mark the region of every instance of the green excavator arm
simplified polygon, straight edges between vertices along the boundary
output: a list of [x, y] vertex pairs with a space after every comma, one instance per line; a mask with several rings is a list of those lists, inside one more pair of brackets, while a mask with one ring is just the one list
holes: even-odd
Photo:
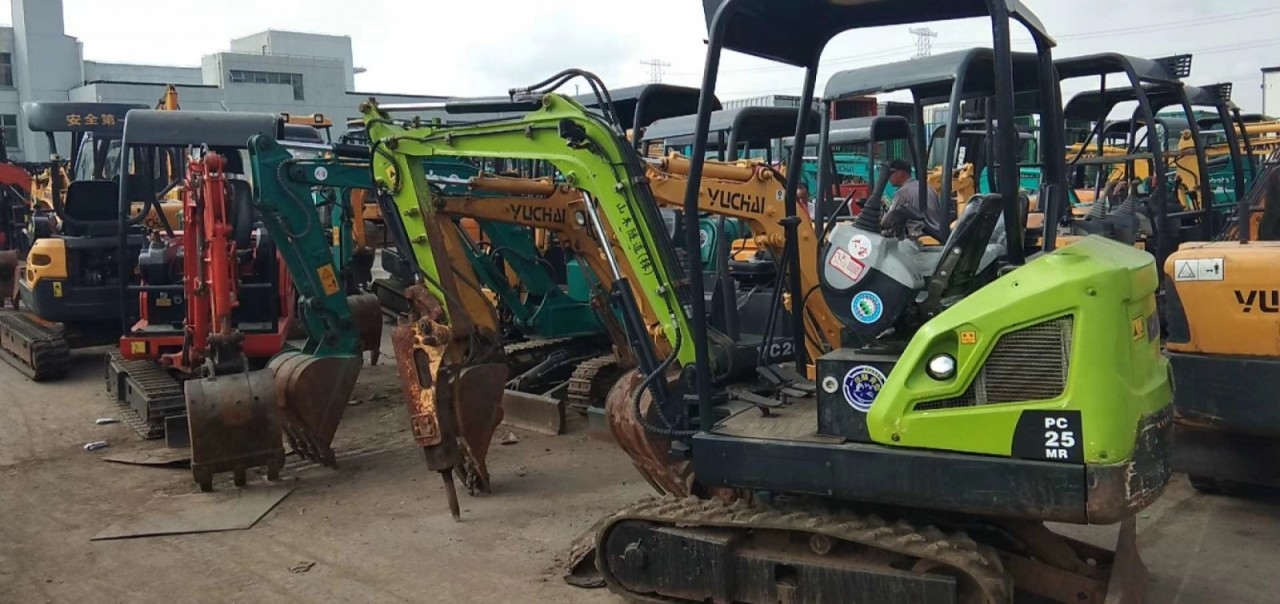
[[431, 203], [421, 160], [434, 157], [531, 159], [548, 162], [564, 175], [566, 183], [585, 192], [599, 232], [617, 240], [614, 249], [621, 249], [623, 258], [613, 258], [611, 264], [626, 262], [635, 268], [636, 285], [617, 278], [615, 293], [642, 294], [656, 315], [637, 335], [634, 323], [627, 330], [637, 344], [655, 334], [681, 365], [692, 364], [694, 354], [686, 303], [688, 294], [682, 271], [649, 190], [637, 184], [643, 169], [630, 145], [605, 122], [571, 99], [555, 94], [543, 95], [539, 108], [517, 118], [454, 126], [409, 124], [395, 121], [372, 101], [363, 106], [364, 119], [372, 141], [374, 173], [379, 185], [391, 191], [415, 253], [427, 279], [427, 289], [448, 308], [435, 283], [440, 276], [431, 261], [429, 240], [420, 217], [421, 207]]
[[335, 460], [331, 444], [363, 363], [362, 348], [370, 349], [376, 363], [382, 323], [376, 297], [369, 295], [348, 296], [335, 266], [335, 252], [329, 241], [311, 194], [315, 187], [326, 186], [340, 189], [367, 188], [373, 186], [368, 163], [334, 159], [297, 159], [271, 136], [257, 135], [249, 141], [249, 154], [253, 180], [253, 196], [264, 226], [285, 263], [299, 296], [298, 313], [305, 326], [308, 337], [300, 350], [286, 350], [272, 359], [270, 366], [274, 374], [283, 427], [292, 447], [302, 456], [332, 465]]

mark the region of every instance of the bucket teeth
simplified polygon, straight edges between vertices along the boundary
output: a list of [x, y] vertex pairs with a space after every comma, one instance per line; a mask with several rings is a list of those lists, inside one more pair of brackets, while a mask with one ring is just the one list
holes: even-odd
[[274, 377], [275, 397], [283, 431], [290, 446], [300, 457], [333, 467], [337, 462], [331, 445], [338, 426], [346, 409], [362, 363], [361, 356], [327, 356], [321, 357], [291, 350], [276, 356], [269, 365]]

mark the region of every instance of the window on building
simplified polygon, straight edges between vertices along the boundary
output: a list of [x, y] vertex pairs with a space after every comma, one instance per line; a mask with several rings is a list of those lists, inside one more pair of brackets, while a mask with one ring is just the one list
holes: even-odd
[[17, 150], [21, 148], [20, 145], [21, 140], [19, 135], [18, 120], [18, 116], [14, 114], [0, 114], [0, 130], [2, 130], [6, 148]]
[[293, 88], [294, 99], [299, 101], [304, 100], [303, 79], [302, 74], [279, 72], [270, 72], [247, 70], [230, 70], [230, 82], [235, 83], [278, 84], [287, 84]]
[[8, 86], [10, 87], [14, 85], [12, 59], [12, 53], [0, 53], [0, 86]]

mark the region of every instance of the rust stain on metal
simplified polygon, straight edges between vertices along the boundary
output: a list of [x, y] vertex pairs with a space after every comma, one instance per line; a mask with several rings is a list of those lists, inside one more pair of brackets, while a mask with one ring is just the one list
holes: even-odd
[[233, 472], [236, 486], [243, 486], [246, 479], [246, 470], [251, 467], [266, 466], [269, 480], [276, 480], [284, 462], [280, 423], [275, 408], [275, 393], [272, 371], [261, 370], [203, 379], [188, 380], [184, 385], [191, 449], [191, 468], [195, 481], [206, 491], [212, 490], [212, 475], [222, 472]]
[[[670, 450], [671, 439], [650, 432], [637, 420], [633, 403], [635, 394], [643, 380], [638, 371], [630, 371], [619, 380], [610, 391], [606, 399], [605, 412], [610, 429], [618, 445], [632, 460], [636, 468], [658, 493], [684, 497], [689, 495], [692, 478], [692, 465], [687, 461], [671, 461], [666, 452]], [[640, 402], [641, 411], [647, 419], [653, 400], [650, 392], [644, 392]]]
[[268, 364], [275, 377], [276, 402], [285, 435], [291, 447], [303, 458], [317, 461], [329, 467], [337, 464], [331, 445], [355, 385], [362, 363], [362, 357], [316, 357], [302, 352], [290, 351], [278, 355]]
[[362, 351], [370, 353], [370, 365], [377, 364], [381, 352], [380, 348], [382, 337], [383, 325], [381, 305], [376, 294], [360, 294], [347, 297], [357, 331], [361, 344]]

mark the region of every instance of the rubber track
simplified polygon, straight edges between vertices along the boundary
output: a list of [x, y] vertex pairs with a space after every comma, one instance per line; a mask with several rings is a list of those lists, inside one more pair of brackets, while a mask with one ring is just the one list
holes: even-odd
[[[152, 398], [167, 397], [185, 397], [182, 385], [155, 363], [143, 360], [126, 360], [117, 349], [107, 352], [107, 362], [119, 368], [120, 372], [124, 374], [127, 381], [131, 381], [140, 389], [150, 394]], [[125, 422], [145, 439], [156, 439], [164, 436], [165, 427], [163, 418], [152, 421], [141, 416], [120, 393], [115, 393], [114, 401]]]
[[29, 345], [25, 350], [15, 350], [6, 346], [0, 355], [11, 365], [34, 381], [49, 381], [62, 378], [67, 374], [70, 363], [70, 346], [61, 334], [47, 326], [35, 321], [27, 314], [20, 312], [11, 312], [0, 316], [0, 338], [23, 340]]
[[635, 520], [688, 528], [706, 527], [751, 530], [765, 529], [822, 535], [943, 565], [966, 580], [958, 581], [958, 586], [978, 589], [977, 597], [968, 600], [962, 592], [960, 600], [999, 604], [1010, 603], [1013, 594], [1012, 581], [994, 548], [976, 542], [961, 531], [948, 534], [932, 525], [919, 527], [901, 519], [891, 524], [877, 516], [829, 512], [820, 508], [802, 507], [776, 507], [757, 502], [749, 504], [741, 500], [731, 504], [714, 499], [651, 497], [617, 513], [604, 521], [596, 539], [597, 563], [611, 591], [635, 601], [666, 603], [683, 601], [661, 595], [632, 593], [617, 582], [607, 568], [604, 544], [611, 529], [622, 521]]
[[593, 406], [602, 408], [604, 400], [596, 401], [593, 393], [596, 387], [596, 381], [602, 374], [606, 376], [611, 375], [612, 371], [619, 367], [619, 361], [613, 353], [594, 358], [579, 364], [571, 376], [567, 390], [567, 404], [572, 407], [588, 408]]

